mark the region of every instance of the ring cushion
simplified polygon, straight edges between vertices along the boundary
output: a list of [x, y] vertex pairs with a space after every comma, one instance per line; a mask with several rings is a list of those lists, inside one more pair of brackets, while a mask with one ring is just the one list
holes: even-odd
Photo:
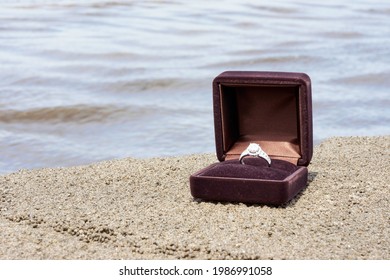
[[[309, 76], [302, 73], [268, 72], [229, 71], [221, 74], [214, 79], [213, 88], [214, 123], [217, 157], [220, 162], [213, 164], [190, 176], [191, 193], [195, 198], [211, 201], [223, 201], [280, 205], [290, 200], [306, 186], [308, 173], [306, 166], [310, 163], [313, 148], [312, 131], [311, 85]], [[264, 159], [251, 157], [244, 157], [245, 166], [238, 161], [241, 153], [247, 148], [250, 143], [257, 143], [271, 158], [271, 168]]]
[[212, 165], [201, 173], [203, 177], [204, 176], [214, 177], [235, 178], [258, 179], [267, 180], [283, 180], [295, 172], [299, 167], [289, 162], [277, 159], [273, 160], [271, 165], [269, 168], [265, 160], [258, 158], [245, 158], [245, 165], [241, 164], [238, 160], [230, 160], [219, 163]]

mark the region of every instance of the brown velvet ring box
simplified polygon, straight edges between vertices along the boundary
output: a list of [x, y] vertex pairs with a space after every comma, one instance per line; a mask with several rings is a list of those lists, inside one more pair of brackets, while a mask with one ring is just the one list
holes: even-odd
[[[307, 186], [308, 170], [306, 166], [310, 163], [313, 151], [312, 120], [311, 82], [309, 76], [303, 73], [273, 72], [229, 71], [221, 74], [213, 80], [213, 96], [216, 149], [219, 162], [211, 165], [190, 176], [190, 187], [192, 196], [199, 199], [210, 201], [221, 201], [280, 205], [286, 203]], [[250, 143], [257, 143], [270, 157], [272, 161], [270, 167], [262, 158], [245, 157], [245, 166], [239, 162], [240, 154], [247, 148]]]

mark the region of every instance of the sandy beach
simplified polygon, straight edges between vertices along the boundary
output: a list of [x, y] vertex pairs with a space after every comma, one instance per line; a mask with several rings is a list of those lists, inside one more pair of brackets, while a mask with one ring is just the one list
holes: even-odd
[[195, 201], [189, 193], [189, 175], [217, 160], [213, 154], [139, 160], [130, 158], [102, 162], [91, 165], [67, 168], [24, 170], [0, 177], [1, 208], [0, 214], [0, 259], [390, 259], [390, 197], [389, 186], [390, 154], [390, 136], [331, 138], [315, 147], [313, 159], [309, 167], [309, 185], [293, 201], [281, 207]]

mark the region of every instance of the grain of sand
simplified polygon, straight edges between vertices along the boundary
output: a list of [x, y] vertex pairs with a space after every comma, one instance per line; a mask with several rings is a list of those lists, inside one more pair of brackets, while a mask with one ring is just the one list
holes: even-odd
[[362, 137], [332, 138], [316, 147], [312, 162], [309, 166], [309, 183], [306, 189], [289, 203], [280, 207], [234, 203], [218, 203], [195, 201], [189, 193], [189, 175], [216, 161], [215, 155], [194, 155], [182, 157], [146, 159], [142, 160], [130, 158], [103, 162], [79, 167], [32, 170], [24, 170], [11, 174], [0, 176], [1, 207], [0, 212], [0, 259], [390, 259], [390, 225], [389, 204], [390, 136]]

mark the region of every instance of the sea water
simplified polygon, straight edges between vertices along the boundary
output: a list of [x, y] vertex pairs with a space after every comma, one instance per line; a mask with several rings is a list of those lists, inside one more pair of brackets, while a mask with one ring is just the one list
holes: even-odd
[[129, 157], [143, 158], [215, 152], [211, 84], [214, 77], [227, 70], [283, 71], [308, 73], [312, 80], [314, 132], [314, 140], [316, 144], [331, 136], [376, 135], [390, 134], [390, 1], [365, 0], [299, 1], [258, 1], [248, 0], [196, 1], [174, 0], [170, 1], [38, 0], [0, 1], [0, 173], [12, 172], [19, 169], [79, 165], [109, 159]]

